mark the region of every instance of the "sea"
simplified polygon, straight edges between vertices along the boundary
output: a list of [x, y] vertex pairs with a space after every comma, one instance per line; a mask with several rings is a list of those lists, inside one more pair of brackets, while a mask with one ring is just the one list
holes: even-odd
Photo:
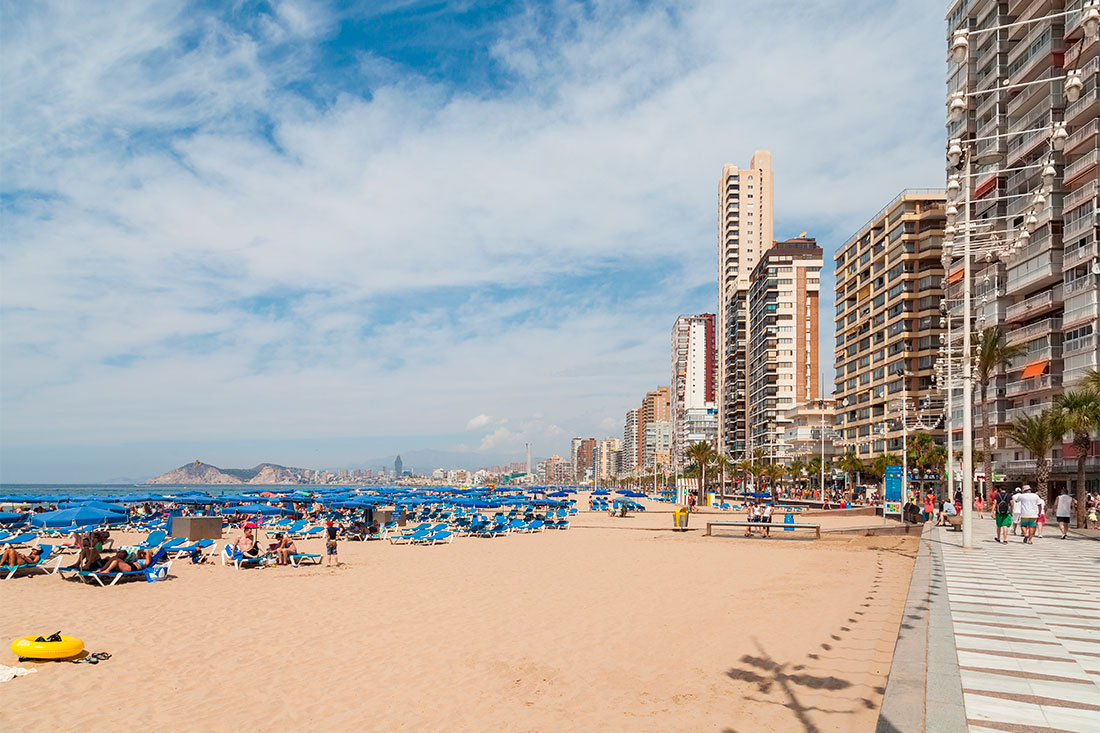
[[29, 484], [1, 483], [0, 488], [0, 504], [4, 504], [18, 497], [30, 496], [41, 497], [44, 503], [52, 503], [70, 498], [87, 497], [104, 499], [135, 494], [169, 494], [186, 490], [204, 492], [211, 496], [269, 491], [280, 493], [291, 491], [306, 491], [342, 489], [347, 490], [355, 488], [354, 486], [335, 486], [285, 485], [271, 486], [247, 484], [213, 485], [127, 484]]

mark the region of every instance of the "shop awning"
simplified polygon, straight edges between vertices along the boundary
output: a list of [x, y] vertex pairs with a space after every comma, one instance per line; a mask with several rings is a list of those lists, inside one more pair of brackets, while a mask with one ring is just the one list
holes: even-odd
[[959, 281], [963, 279], [965, 272], [965, 268], [960, 268], [960, 269], [952, 273], [948, 277], [948, 283], [952, 284]]
[[1037, 377], [1043, 374], [1049, 364], [1049, 360], [1041, 360], [1027, 365], [1024, 369], [1021, 378], [1026, 380]]

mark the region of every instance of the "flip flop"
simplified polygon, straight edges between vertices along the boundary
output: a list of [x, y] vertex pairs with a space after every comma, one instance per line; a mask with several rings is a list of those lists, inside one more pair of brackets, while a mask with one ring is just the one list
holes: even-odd
[[92, 657], [96, 659], [101, 661], [110, 659], [112, 655], [107, 652], [97, 652], [90, 655]]
[[93, 656], [87, 656], [89, 657], [80, 658], [72, 660], [73, 664], [74, 663], [98, 664], [99, 660]]

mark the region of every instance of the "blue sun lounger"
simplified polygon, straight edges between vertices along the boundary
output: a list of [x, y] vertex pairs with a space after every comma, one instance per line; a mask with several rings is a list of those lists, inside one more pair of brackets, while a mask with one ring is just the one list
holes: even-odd
[[211, 539], [203, 539], [189, 545], [175, 545], [170, 548], [167, 544], [161, 548], [165, 550], [174, 560], [186, 555], [196, 556], [196, 554], [206, 556], [213, 554], [217, 543]]
[[311, 564], [320, 565], [322, 554], [306, 553], [294, 553], [289, 555], [290, 564], [294, 567], [299, 567], [302, 565], [309, 565]]
[[266, 559], [266, 553], [262, 553], [255, 557], [246, 556], [237, 548], [226, 543], [221, 554], [222, 565], [231, 565], [238, 570], [244, 567], [261, 567]]
[[[0, 566], [0, 579], [8, 580], [23, 571], [37, 571], [49, 574], [49, 571], [43, 566], [53, 553], [54, 549], [54, 545], [44, 544], [39, 546], [41, 547], [42, 553], [37, 562], [33, 563], [10, 566]], [[60, 565], [61, 559], [60, 554], [58, 557], [58, 565]]]
[[8, 538], [3, 541], [0, 545], [5, 548], [33, 544], [37, 539], [37, 535], [32, 532], [24, 532]]
[[[148, 567], [132, 571], [104, 573], [87, 570], [79, 570], [74, 567], [64, 568], [58, 567], [55, 571], [67, 579], [66, 573], [70, 573], [82, 582], [91, 584], [93, 581], [101, 587], [114, 586], [122, 580], [136, 580], [140, 579], [151, 580], [150, 573], [166, 577], [173, 561], [168, 558], [168, 553], [162, 550], [154, 554]], [[105, 582], [109, 578], [111, 582]]]
[[450, 544], [453, 540], [453, 533], [446, 530], [438, 530], [418, 539], [411, 541], [415, 544], [432, 545], [441, 543]]

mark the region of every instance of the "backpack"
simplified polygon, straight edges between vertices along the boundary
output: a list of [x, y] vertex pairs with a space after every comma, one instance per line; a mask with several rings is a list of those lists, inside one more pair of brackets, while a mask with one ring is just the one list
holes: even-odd
[[997, 498], [996, 511], [999, 514], [1004, 515], [1011, 514], [1012, 510], [1011, 503], [1011, 495], [1006, 491], [1001, 491]]

